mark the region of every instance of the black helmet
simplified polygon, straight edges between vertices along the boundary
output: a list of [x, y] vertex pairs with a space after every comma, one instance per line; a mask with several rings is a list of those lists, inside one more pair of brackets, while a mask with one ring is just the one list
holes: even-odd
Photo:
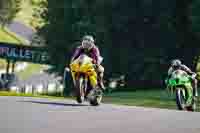
[[175, 67], [179, 66], [183, 63], [178, 59], [173, 60], [171, 61], [171, 65]]

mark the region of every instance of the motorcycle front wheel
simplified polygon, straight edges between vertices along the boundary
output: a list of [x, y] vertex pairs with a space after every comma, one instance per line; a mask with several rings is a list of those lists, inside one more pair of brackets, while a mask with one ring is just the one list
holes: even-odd
[[185, 110], [186, 106], [186, 98], [185, 97], [186, 93], [185, 89], [181, 88], [176, 88], [176, 100], [177, 106], [179, 110]]
[[84, 102], [84, 98], [85, 94], [84, 89], [84, 79], [85, 78], [81, 77], [76, 81], [76, 100], [79, 104], [80, 103]]

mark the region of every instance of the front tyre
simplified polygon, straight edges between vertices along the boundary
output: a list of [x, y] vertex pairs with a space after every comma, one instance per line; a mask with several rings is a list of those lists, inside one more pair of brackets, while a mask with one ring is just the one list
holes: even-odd
[[84, 79], [85, 78], [81, 77], [76, 81], [76, 100], [79, 104], [80, 103], [84, 102], [84, 81], [83, 83]]
[[186, 92], [185, 89], [180, 88], [176, 88], [176, 100], [177, 106], [179, 110], [184, 110], [186, 105], [185, 92]]

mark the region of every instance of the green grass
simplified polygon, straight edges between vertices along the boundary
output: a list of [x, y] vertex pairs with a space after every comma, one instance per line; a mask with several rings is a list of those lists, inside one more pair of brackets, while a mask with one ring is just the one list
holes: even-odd
[[26, 25], [31, 27], [30, 22], [32, 20], [33, 8], [31, 4], [30, 0], [24, 0], [21, 4], [21, 10], [17, 15], [15, 19], [25, 24], [26, 24]]
[[[131, 92], [116, 92], [109, 94], [105, 94], [103, 98], [103, 103], [106, 103], [120, 105], [134, 106], [149, 107], [157, 108], [170, 109], [175, 109], [177, 110], [175, 99], [175, 96], [169, 96], [167, 93], [167, 92], [159, 90], [145, 90], [147, 91], [141, 90], [137, 90], [139, 91]], [[33, 97], [37, 97], [58, 99], [62, 99], [65, 97], [47, 96], [41, 95], [23, 94], [18, 94], [14, 92], [1, 92], [0, 90], [0, 96], [18, 96]], [[200, 105], [198, 101], [198, 107], [197, 111], [200, 112]], [[70, 97], [66, 97], [70, 99], [72, 98]]]
[[0, 69], [5, 69], [6, 68], [6, 64], [7, 64], [6, 60], [2, 59], [0, 59]]
[[105, 95], [104, 102], [109, 103], [120, 104], [124, 105], [137, 106], [156, 107], [163, 108], [175, 108], [176, 106], [175, 102], [174, 102], [172, 97], [168, 97], [166, 93], [165, 95], [166, 92], [162, 91], [154, 90], [145, 91], [141, 90], [140, 91], [130, 92], [117, 92]]
[[[103, 97], [103, 102], [105, 103], [109, 103], [121, 105], [136, 106], [147, 107], [160, 108], [173, 109], [177, 109], [176, 105], [175, 96], [169, 96], [166, 91], [162, 90], [163, 91], [159, 90], [137, 90], [139, 91], [131, 92], [117, 92], [105, 95], [104, 99]], [[198, 104], [198, 111], [200, 111], [200, 107], [199, 109], [200, 104]]]
[[9, 29], [5, 28], [4, 29], [5, 33], [17, 41], [17, 42], [12, 45], [17, 45], [15, 44], [23, 45], [27, 45], [27, 40], [22, 37], [21, 37], [15, 33], [10, 31]]
[[35, 64], [29, 63], [31, 64], [28, 64], [27, 68], [23, 71], [15, 73], [21, 78], [19, 79], [26, 79], [30, 77], [32, 75], [41, 71], [39, 70], [42, 70], [43, 66], [39, 64]]
[[0, 28], [0, 42], [5, 42], [10, 43], [21, 44], [22, 43], [20, 39], [17, 38], [14, 34], [10, 32], [6, 29], [4, 29]]
[[[34, 14], [35, 6], [37, 7], [41, 0], [24, 0], [21, 4], [21, 10], [17, 15], [15, 19], [15, 20], [19, 21], [24, 24], [28, 26], [34, 30], [35, 30], [35, 27], [43, 25], [44, 22], [43, 21], [39, 21], [39, 18], [32, 17], [34, 16]], [[34, 5], [31, 1], [34, 1], [35, 5]]]
[[0, 91], [0, 96], [12, 96], [27, 97], [36, 97], [43, 98], [58, 99], [64, 99], [64, 97], [49, 96], [45, 95], [34, 94], [30, 94], [18, 93], [14, 92]]

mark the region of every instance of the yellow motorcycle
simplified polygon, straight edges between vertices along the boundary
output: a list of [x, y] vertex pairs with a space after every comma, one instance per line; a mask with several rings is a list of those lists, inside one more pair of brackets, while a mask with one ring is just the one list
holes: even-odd
[[92, 58], [84, 54], [82, 54], [75, 60], [70, 64], [70, 69], [75, 87], [76, 89], [76, 99], [78, 103], [82, 103], [85, 100], [89, 100], [90, 104], [94, 106], [96, 106], [100, 104], [102, 99], [102, 92], [99, 88], [98, 90], [98, 79], [97, 74], [95, 70], [95, 66], [92, 62]]

